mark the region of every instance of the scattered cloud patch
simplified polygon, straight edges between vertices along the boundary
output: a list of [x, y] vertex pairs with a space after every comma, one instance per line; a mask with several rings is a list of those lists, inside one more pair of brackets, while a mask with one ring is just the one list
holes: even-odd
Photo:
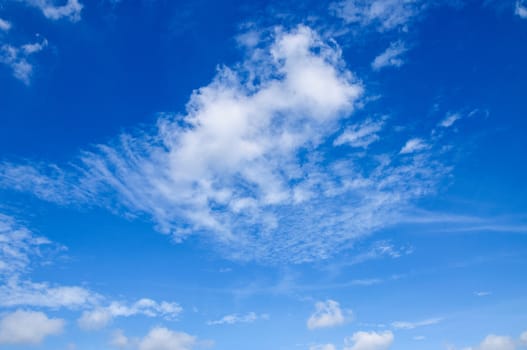
[[412, 1], [388, 0], [343, 0], [345, 1], [335, 2], [330, 6], [335, 15], [343, 20], [346, 24], [355, 24], [363, 27], [372, 26], [383, 32], [397, 29], [406, 31], [411, 21], [420, 14], [425, 7], [426, 3], [418, 0]]
[[378, 71], [384, 68], [389, 67], [399, 67], [403, 65], [405, 60], [401, 57], [407, 50], [407, 49], [403, 41], [395, 41], [397, 42], [392, 42], [388, 48], [384, 52], [377, 56], [371, 64], [372, 70]]
[[394, 340], [394, 336], [392, 332], [388, 331], [382, 332], [364, 332], [363, 331], [354, 333], [350, 338], [345, 339], [345, 345], [344, 350], [384, 350], [389, 349], [392, 344]]
[[2, 45], [0, 48], [0, 63], [7, 65], [12, 71], [13, 76], [27, 85], [29, 85], [31, 76], [33, 72], [33, 66], [29, 61], [30, 56], [44, 49], [47, 45], [47, 40], [45, 39], [38, 43], [30, 43], [17, 47], [7, 44]]
[[383, 120], [375, 121], [368, 119], [361, 123], [354, 124], [346, 128], [343, 133], [339, 135], [333, 144], [336, 146], [345, 145], [343, 144], [350, 145], [351, 147], [362, 148], [367, 148], [371, 144], [379, 140], [380, 138], [378, 132], [383, 128], [384, 122]]
[[142, 315], [150, 317], [161, 317], [167, 319], [175, 319], [183, 310], [179, 304], [171, 302], [159, 302], [145, 298], [139, 300], [131, 305], [127, 305], [119, 302], [112, 302], [108, 307], [96, 307], [95, 309], [88, 311], [84, 311], [80, 318], [78, 320], [79, 327], [85, 330], [96, 330], [104, 327], [117, 317], [128, 317], [138, 315]]
[[339, 303], [333, 300], [328, 300], [323, 302], [317, 302], [315, 305], [315, 312], [311, 315], [307, 321], [307, 327], [311, 330], [321, 328], [328, 328], [338, 326], [344, 324], [348, 320], [349, 320], [352, 314], [351, 310], [341, 310]]
[[130, 340], [129, 339], [124, 333], [122, 330], [116, 330], [112, 333], [111, 338], [109, 343], [112, 347], [121, 348], [125, 348], [130, 344]]
[[474, 296], [475, 295], [479, 297], [483, 297], [492, 295], [492, 292], [488, 291], [477, 291], [479, 292], [474, 292]]
[[259, 315], [254, 312], [250, 312], [244, 315], [234, 314], [230, 314], [225, 316], [220, 319], [213, 321], [208, 321], [207, 324], [210, 325], [236, 324], [241, 323], [252, 323], [260, 319], [265, 320], [269, 319], [269, 314], [263, 314]]
[[46, 337], [62, 333], [65, 324], [64, 320], [56, 318], [49, 318], [45, 313], [30, 311], [18, 310], [12, 313], [4, 315], [0, 320], [0, 344], [15, 345], [39, 345]]

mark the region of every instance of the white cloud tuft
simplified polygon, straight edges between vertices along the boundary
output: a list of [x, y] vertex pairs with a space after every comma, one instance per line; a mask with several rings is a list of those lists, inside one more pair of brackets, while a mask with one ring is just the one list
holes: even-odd
[[25, 0], [28, 4], [41, 10], [45, 17], [52, 20], [56, 20], [66, 18], [73, 22], [78, 22], [81, 18], [81, 13], [84, 6], [77, 0], [67, 0], [66, 4], [60, 5], [55, 5], [53, 0]]
[[130, 341], [127, 336], [126, 336], [122, 330], [116, 330], [112, 333], [111, 337], [110, 342], [109, 342], [111, 346], [118, 348], [125, 348], [129, 345]]
[[1, 18], [0, 19], [0, 30], [3, 31], [8, 31], [10, 30], [12, 25], [11, 24], [10, 22]]
[[194, 348], [197, 343], [197, 338], [186, 333], [172, 331], [166, 328], [156, 327], [149, 332], [139, 343], [138, 350], [190, 350]]
[[516, 3], [515, 10], [515, 14], [524, 19], [527, 19], [527, 6], [526, 6], [519, 0], [517, 0]]
[[309, 350], [336, 350], [336, 349], [335, 345], [331, 344], [319, 344], [315, 345], [311, 345], [309, 348]]
[[452, 126], [457, 120], [461, 119], [461, 117], [459, 113], [454, 113], [446, 116], [446, 118], [441, 121], [439, 125], [445, 128], [448, 128]]
[[35, 345], [39, 344], [48, 336], [60, 334], [63, 330], [65, 322], [61, 319], [48, 318], [45, 313], [19, 310], [4, 316], [0, 319], [0, 344], [27, 345]]
[[383, 332], [358, 332], [354, 333], [352, 337], [346, 339], [345, 344], [344, 350], [384, 350], [389, 349], [393, 342], [394, 338], [393, 332], [388, 331]]
[[403, 65], [404, 61], [401, 57], [407, 50], [405, 44], [401, 41], [391, 42], [390, 46], [384, 51], [384, 52], [377, 56], [371, 64], [373, 70], [378, 71], [386, 67], [399, 67]]
[[429, 145], [426, 144], [424, 140], [418, 138], [414, 138], [409, 140], [408, 140], [401, 150], [400, 149], [400, 154], [408, 154], [413, 153], [424, 150], [429, 148]]
[[208, 321], [207, 324], [210, 325], [235, 324], [240, 323], [252, 323], [259, 319], [265, 320], [269, 319], [269, 314], [263, 314], [259, 315], [254, 312], [250, 312], [245, 315], [231, 314], [225, 316], [218, 320], [212, 321]]
[[491, 334], [486, 337], [481, 343], [477, 349], [480, 350], [515, 350], [516, 348], [515, 344], [513, 339], [507, 336], [499, 336]]
[[311, 315], [307, 321], [307, 327], [311, 330], [319, 328], [326, 328], [338, 326], [344, 324], [351, 316], [351, 310], [341, 310], [339, 303], [332, 300], [328, 300], [324, 302], [317, 302], [315, 305], [316, 311]]

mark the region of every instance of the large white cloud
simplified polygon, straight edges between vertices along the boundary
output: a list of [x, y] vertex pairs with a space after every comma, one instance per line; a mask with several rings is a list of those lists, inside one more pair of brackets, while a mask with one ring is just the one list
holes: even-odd
[[31, 6], [38, 8], [47, 19], [56, 20], [66, 18], [74, 22], [79, 21], [81, 17], [81, 12], [84, 6], [77, 0], [67, 0], [65, 4], [63, 1], [47, 0], [22, 0]]
[[[378, 154], [372, 152], [365, 161], [353, 156], [353, 151], [344, 147], [345, 139], [335, 144], [348, 154], [335, 159], [332, 146], [337, 135], [342, 135], [342, 125], [353, 111], [363, 91], [362, 85], [344, 65], [339, 48], [333, 42], [325, 43], [311, 28], [300, 26], [290, 31], [280, 29], [247, 52], [247, 59], [233, 68], [221, 67], [212, 83], [195, 91], [188, 104], [186, 114], [177, 116], [167, 115], [160, 118], [154, 130], [123, 134], [115, 141], [84, 152], [71, 170], [52, 166], [3, 163], [0, 167], [0, 185], [34, 193], [41, 198], [63, 204], [82, 203], [105, 206], [114, 211], [151, 217], [159, 231], [169, 234], [176, 240], [184, 239], [188, 234], [199, 233], [232, 259], [301, 262], [325, 258], [352, 244], [355, 239], [395, 222], [398, 212], [414, 199], [434, 191], [436, 182], [447, 170], [426, 152], [397, 154], [398, 149]], [[373, 141], [364, 139], [361, 146]]]
[[514, 340], [510, 337], [506, 336], [502, 336], [490, 334], [483, 340], [477, 349], [480, 350], [515, 350], [516, 346]]
[[0, 344], [31, 345], [39, 344], [48, 336], [60, 334], [63, 330], [65, 322], [61, 319], [53, 318], [48, 318], [46, 314], [39, 312], [19, 310], [4, 316], [0, 320]]

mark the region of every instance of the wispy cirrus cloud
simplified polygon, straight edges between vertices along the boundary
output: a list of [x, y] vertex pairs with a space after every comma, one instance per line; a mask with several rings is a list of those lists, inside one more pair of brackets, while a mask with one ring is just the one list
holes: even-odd
[[424, 320], [414, 322], [402, 321], [393, 322], [392, 327], [396, 329], [401, 329], [408, 330], [418, 328], [420, 327], [433, 325], [438, 323], [442, 321], [444, 319], [440, 318], [432, 318]]
[[45, 165], [4, 163], [0, 166], [0, 186], [31, 192], [42, 199], [63, 204], [79, 203], [102, 206], [129, 216], [148, 216], [155, 222], [157, 229], [179, 241], [191, 234], [200, 233], [230, 259], [245, 260], [304, 262], [327, 258], [348, 246], [356, 239], [396, 222], [399, 212], [415, 199], [434, 191], [436, 182], [449, 170], [434, 157], [431, 147], [412, 147], [399, 155], [397, 150], [369, 153], [367, 163], [347, 155], [335, 158], [331, 144], [344, 142], [363, 147], [390, 135], [380, 130], [382, 122], [366, 121], [356, 129], [341, 130], [363, 93], [364, 87], [344, 65], [339, 47], [325, 42], [309, 27], [300, 26], [288, 32], [279, 28], [246, 52], [246, 60], [232, 68], [222, 67], [212, 83], [195, 91], [188, 102], [186, 115], [162, 115], [153, 129], [124, 134], [110, 143], [98, 145], [83, 152], [71, 168]]
[[151, 299], [143, 298], [132, 304], [128, 305], [124, 303], [115, 301], [110, 303], [108, 306], [98, 306], [88, 311], [84, 311], [78, 321], [78, 325], [85, 330], [95, 330], [100, 329], [106, 326], [116, 317], [129, 317], [137, 315], [143, 315], [149, 317], [160, 317], [166, 319], [175, 319], [183, 310], [179, 304], [171, 302], [163, 302], [159, 303]]
[[402, 66], [405, 62], [402, 56], [407, 50], [406, 45], [401, 41], [397, 41], [391, 43], [387, 49], [376, 57], [371, 64], [372, 70], [378, 71], [384, 68], [389, 67], [398, 67]]
[[53, 20], [57, 20], [65, 18], [73, 22], [78, 22], [81, 18], [81, 13], [84, 6], [77, 0], [68, 0], [64, 3], [59, 5], [53, 0], [21, 0], [31, 6], [39, 9], [46, 18]]
[[244, 315], [236, 314], [232, 314], [226, 315], [221, 318], [217, 320], [209, 321], [206, 323], [209, 325], [220, 325], [229, 324], [229, 325], [241, 323], [252, 323], [260, 319], [263, 320], [269, 320], [269, 314], [258, 314], [254, 312], [250, 312]]

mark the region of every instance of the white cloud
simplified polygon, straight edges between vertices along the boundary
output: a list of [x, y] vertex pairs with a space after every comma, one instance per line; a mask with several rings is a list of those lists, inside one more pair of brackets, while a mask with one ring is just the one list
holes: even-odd
[[81, 18], [81, 13], [84, 6], [77, 0], [67, 0], [66, 4], [60, 5], [55, 5], [54, 0], [25, 0], [27, 4], [28, 4], [41, 10], [44, 16], [49, 19], [56, 20], [66, 18], [73, 22], [78, 22]]
[[109, 342], [111, 346], [119, 348], [123, 348], [127, 347], [130, 343], [130, 341], [127, 336], [126, 336], [122, 330], [116, 330], [112, 333], [111, 337], [110, 342]]
[[167, 319], [174, 319], [184, 310], [176, 303], [163, 301], [159, 303], [150, 299], [144, 298], [139, 300], [131, 305], [127, 305], [120, 302], [112, 302], [108, 307], [97, 307], [93, 310], [85, 311], [78, 320], [78, 323], [81, 328], [85, 330], [94, 330], [102, 328], [111, 322], [116, 317], [128, 317], [138, 315], [142, 315], [150, 317], [161, 317]]
[[372, 69], [377, 71], [383, 68], [388, 67], [399, 67], [403, 65], [404, 61], [401, 57], [407, 50], [405, 44], [401, 41], [397, 41], [391, 43], [389, 47], [382, 53], [376, 57], [372, 63], [371, 62]]
[[397, 29], [407, 30], [407, 26], [423, 9], [427, 3], [419, 0], [402, 1], [400, 0], [344, 0], [339, 2], [334, 3], [331, 7], [335, 14], [349, 24], [357, 24], [361, 26], [374, 26], [380, 31], [385, 31]]
[[339, 303], [333, 300], [328, 300], [324, 302], [317, 302], [315, 305], [315, 312], [311, 315], [307, 321], [307, 327], [311, 330], [319, 328], [325, 328], [338, 326], [344, 324], [351, 316], [351, 310], [341, 310]]
[[345, 67], [340, 50], [335, 44], [327, 44], [309, 27], [300, 26], [288, 33], [279, 28], [256, 49], [248, 49], [246, 60], [232, 68], [221, 67], [212, 83], [195, 91], [188, 104], [186, 114], [179, 116], [164, 115], [160, 118], [154, 131], [122, 135], [112, 142], [82, 153], [73, 167], [65, 170], [55, 166], [0, 164], [0, 186], [32, 192], [40, 198], [62, 204], [81, 203], [100, 205], [129, 216], [147, 216], [154, 221], [158, 230], [180, 241], [190, 234], [201, 234], [230, 259], [301, 262], [328, 258], [359, 237], [397, 222], [397, 213], [417, 198], [434, 191], [437, 180], [448, 170], [424, 152], [394, 161], [384, 154], [367, 154], [372, 161], [366, 168], [347, 154], [336, 160], [324, 145], [339, 132], [340, 125], [353, 111], [362, 92], [362, 86]]
[[345, 344], [344, 350], [384, 350], [389, 349], [393, 342], [394, 338], [393, 332], [388, 331], [383, 332], [358, 332], [354, 333], [352, 337], [346, 339]]
[[517, 0], [516, 3], [515, 10], [515, 14], [524, 19], [527, 19], [527, 7], [519, 0]]
[[461, 117], [459, 113], [454, 113], [446, 116], [446, 118], [441, 121], [439, 125], [445, 128], [451, 127], [457, 120], [461, 119]]
[[48, 318], [45, 313], [19, 310], [4, 316], [0, 319], [0, 344], [27, 345], [35, 345], [39, 344], [48, 336], [60, 334], [63, 330], [65, 322], [61, 319], [52, 318]]
[[520, 336], [520, 341], [523, 345], [527, 345], [527, 330], [523, 332]]
[[47, 46], [47, 40], [44, 39], [41, 43], [33, 43], [27, 44], [17, 47], [11, 45], [5, 44], [0, 47], [0, 63], [7, 65], [12, 69], [13, 76], [27, 85], [30, 83], [30, 79], [33, 72], [33, 65], [28, 61], [30, 56], [40, 51]]
[[384, 120], [375, 121], [368, 119], [363, 122], [352, 125], [345, 129], [343, 133], [339, 135], [337, 139], [334, 141], [334, 145], [337, 146], [347, 144], [353, 147], [362, 148], [367, 148], [371, 144], [379, 140], [380, 138], [378, 133], [382, 128], [384, 124]]
[[210, 325], [235, 324], [240, 323], [252, 323], [259, 319], [265, 320], [269, 319], [269, 314], [263, 314], [259, 315], [254, 312], [250, 312], [245, 315], [234, 314], [230, 314], [225, 316], [220, 319], [213, 321], [208, 321], [207, 324]]
[[424, 150], [429, 148], [429, 145], [426, 144], [424, 140], [418, 138], [415, 138], [408, 140], [401, 150], [400, 149], [400, 154], [408, 154]]
[[10, 30], [12, 25], [11, 24], [10, 22], [1, 18], [0, 19], [0, 30], [3, 31], [8, 31]]
[[474, 296], [475, 295], [479, 297], [482, 297], [492, 295], [492, 292], [488, 291], [480, 291], [478, 292], [474, 292]]
[[197, 338], [186, 333], [172, 331], [166, 328], [156, 327], [149, 332], [139, 343], [138, 350], [190, 350], [194, 348], [197, 343]]
[[396, 329], [403, 329], [407, 330], [414, 329], [420, 327], [432, 325], [436, 324], [442, 321], [442, 319], [440, 318], [430, 318], [432, 319], [427, 319], [422, 321], [414, 322], [408, 322], [402, 321], [394, 322], [392, 323], [392, 327]]
[[309, 347], [309, 350], [336, 350], [336, 349], [335, 345], [331, 344], [316, 344], [318, 345], [313, 345]]
[[486, 337], [481, 343], [477, 349], [480, 350], [515, 350], [516, 348], [515, 344], [513, 339], [507, 336], [499, 336], [491, 334]]

